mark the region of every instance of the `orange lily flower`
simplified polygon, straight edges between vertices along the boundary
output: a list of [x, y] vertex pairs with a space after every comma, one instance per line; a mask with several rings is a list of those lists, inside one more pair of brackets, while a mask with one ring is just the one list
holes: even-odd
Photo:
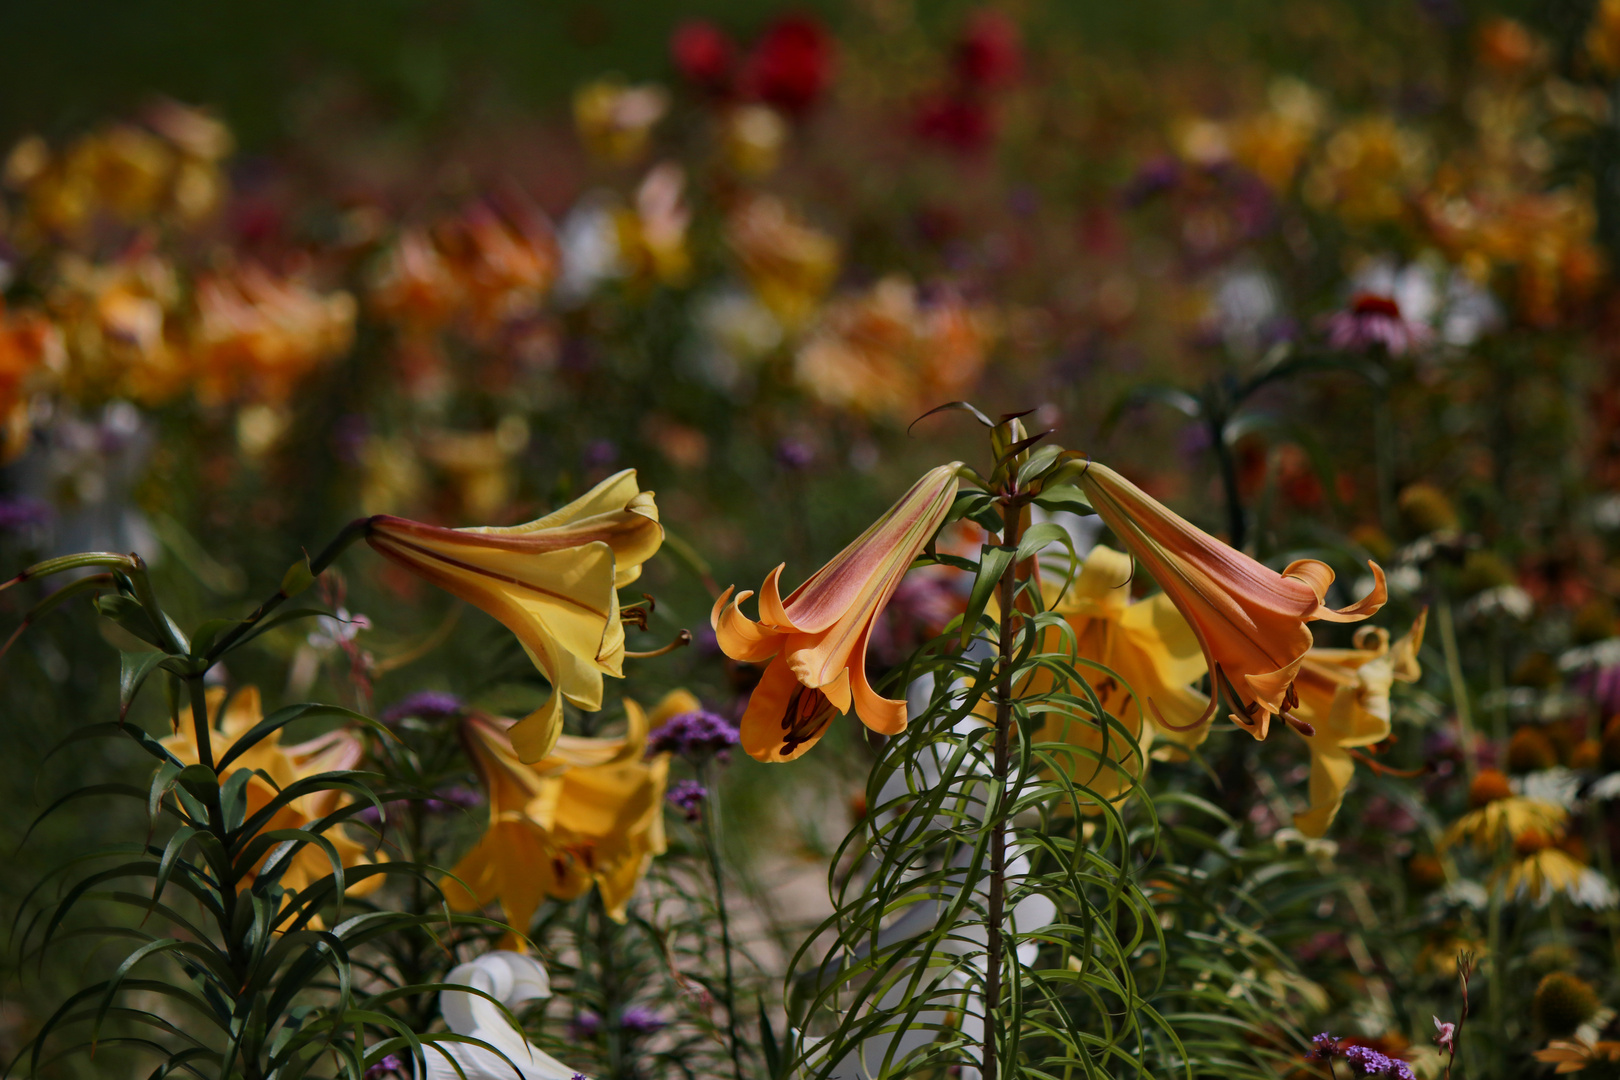
[[1394, 681], [1415, 682], [1421, 675], [1418, 657], [1426, 625], [1426, 610], [1418, 615], [1409, 631], [1391, 647], [1387, 630], [1365, 627], [1356, 634], [1356, 649], [1311, 649], [1300, 668], [1295, 687], [1300, 702], [1294, 713], [1316, 732], [1305, 737], [1310, 749], [1310, 808], [1294, 816], [1294, 824], [1306, 837], [1321, 838], [1337, 813], [1354, 770], [1353, 748], [1370, 746], [1388, 738], [1391, 730], [1390, 690]]
[[562, 725], [564, 699], [589, 712], [602, 708], [604, 674], [622, 678], [625, 638], [616, 591], [639, 578], [641, 565], [657, 551], [663, 537], [653, 493], [639, 491], [634, 470], [625, 470], [607, 479], [580, 498], [542, 518], [521, 526], [449, 529], [382, 514], [370, 519], [367, 542], [383, 555], [499, 620], [518, 637], [530, 658], [553, 686], [547, 702], [511, 730], [512, 743], [522, 761], [537, 762], [551, 752]]
[[906, 728], [906, 702], [882, 698], [871, 687], [865, 674], [865, 658], [873, 622], [884, 608], [912, 562], [939, 527], [954, 499], [959, 461], [927, 472], [888, 512], [783, 601], [779, 592], [780, 564], [766, 577], [758, 600], [759, 622], [742, 615], [738, 604], [755, 594], [747, 590], [733, 597], [729, 586], [716, 602], [710, 616], [720, 649], [733, 660], [769, 663], [740, 723], [741, 744], [752, 757], [767, 762], [791, 761], [819, 741], [834, 714], [847, 713], [852, 706], [869, 729], [893, 735]]
[[[1372, 592], [1354, 605], [1337, 611], [1322, 603], [1335, 573], [1319, 560], [1297, 560], [1278, 573], [1190, 524], [1111, 469], [1091, 461], [1076, 481], [1100, 516], [1158, 582], [1197, 634], [1215, 690], [1225, 689], [1244, 711], [1231, 719], [1258, 739], [1266, 738], [1272, 716], [1288, 718], [1299, 701], [1293, 685], [1314, 638], [1306, 625], [1312, 621], [1353, 622], [1365, 619], [1383, 607], [1387, 594], [1382, 568], [1369, 561], [1376, 582]], [[1209, 715], [1216, 709], [1220, 693], [1211, 695]]]

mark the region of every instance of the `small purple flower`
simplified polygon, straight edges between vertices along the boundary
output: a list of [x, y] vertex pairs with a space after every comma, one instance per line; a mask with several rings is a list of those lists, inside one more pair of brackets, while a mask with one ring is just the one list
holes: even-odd
[[1143, 164], [1122, 192], [1122, 199], [1127, 207], [1137, 207], [1154, 196], [1174, 188], [1181, 181], [1183, 169], [1180, 162], [1173, 157], [1163, 156]]
[[582, 1011], [573, 1018], [570, 1024], [571, 1033], [576, 1041], [595, 1041], [601, 1027], [601, 1020], [599, 1016], [589, 1011]]
[[433, 797], [423, 801], [424, 809], [431, 813], [445, 813], [457, 810], [474, 809], [482, 803], [484, 797], [477, 791], [464, 785], [452, 785], [437, 790]]
[[1365, 1076], [1392, 1077], [1402, 1080], [1415, 1080], [1414, 1073], [1406, 1062], [1394, 1059], [1370, 1047], [1354, 1045], [1344, 1050], [1344, 1058], [1353, 1070]]
[[658, 1031], [666, 1026], [666, 1021], [649, 1009], [639, 1006], [631, 1006], [621, 1014], [620, 1027], [627, 1034], [634, 1037], [646, 1036]]
[[708, 791], [702, 784], [691, 780], [684, 780], [675, 784], [668, 792], [667, 799], [670, 804], [683, 811], [688, 821], [693, 823], [701, 819], [702, 807], [708, 796]]
[[582, 463], [587, 469], [606, 468], [614, 464], [619, 458], [619, 449], [616, 443], [609, 439], [599, 438], [586, 444], [582, 452]]
[[16, 532], [46, 524], [52, 516], [52, 508], [41, 500], [25, 496], [0, 498], [0, 532]]
[[391, 1054], [386, 1056], [366, 1070], [363, 1080], [375, 1080], [392, 1075], [403, 1075], [404, 1063], [399, 1056]]
[[1330, 1061], [1338, 1054], [1339, 1039], [1326, 1031], [1315, 1036], [1311, 1041], [1312, 1048], [1307, 1055], [1307, 1060], [1314, 1061]]
[[783, 438], [777, 444], [775, 451], [775, 459], [778, 465], [789, 471], [802, 471], [814, 463], [816, 455], [814, 449], [808, 444], [795, 438]]
[[455, 695], [440, 691], [425, 690], [413, 693], [400, 700], [383, 712], [380, 718], [384, 724], [395, 724], [406, 718], [413, 718], [425, 720], [441, 720], [457, 715], [463, 708], [463, 702]]
[[1393, 356], [1403, 355], [1413, 348], [1427, 343], [1432, 334], [1426, 325], [1404, 319], [1399, 304], [1391, 297], [1369, 293], [1360, 293], [1351, 298], [1349, 307], [1328, 317], [1325, 323], [1329, 346], [1335, 350], [1364, 352], [1380, 346]]
[[732, 723], [717, 714], [702, 709], [675, 715], [650, 735], [647, 751], [649, 756], [660, 753], [674, 753], [698, 762], [712, 755], [723, 761], [728, 759], [727, 750], [739, 742], [739, 732]]

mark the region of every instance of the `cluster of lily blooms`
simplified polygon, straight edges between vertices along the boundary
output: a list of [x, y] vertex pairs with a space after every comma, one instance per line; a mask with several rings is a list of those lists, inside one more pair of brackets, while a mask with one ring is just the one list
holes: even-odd
[[[590, 712], [603, 707], [606, 676], [621, 677], [628, 652], [617, 590], [634, 581], [663, 538], [653, 493], [640, 490], [634, 470], [621, 471], [561, 510], [522, 526], [450, 529], [383, 515], [367, 520], [367, 541], [384, 557], [497, 618], [516, 635], [553, 690], [541, 708], [516, 721], [466, 714], [461, 727], [489, 798], [489, 830], [446, 883], [455, 902], [468, 907], [499, 901], [510, 922], [521, 929], [545, 896], [570, 898], [598, 885], [610, 912], [621, 917], [636, 884], [664, 843], [662, 812], [671, 753], [700, 758], [725, 752], [733, 740], [758, 761], [790, 762], [817, 744], [836, 715], [853, 712], [871, 730], [891, 736], [907, 726], [906, 702], [881, 695], [868, 680], [866, 656], [874, 625], [915, 559], [943, 524], [967, 469], [955, 462], [932, 469], [862, 535], [784, 599], [777, 567], [759, 589], [757, 620], [740, 610], [753, 593], [724, 590], [710, 618], [721, 650], [734, 660], [766, 665], [735, 733], [684, 690], [671, 693], [650, 713], [626, 700], [627, 731], [613, 738], [564, 735], [564, 702]], [[1309, 622], [1365, 620], [1385, 601], [1383, 574], [1373, 565], [1376, 586], [1368, 598], [1337, 611], [1324, 603], [1333, 572], [1312, 559], [1273, 571], [1183, 520], [1108, 467], [1089, 462], [1072, 479], [1125, 546], [1165, 590], [1151, 599], [1129, 602], [1127, 556], [1099, 546], [1056, 607], [1073, 625], [1080, 657], [1108, 666], [1137, 691], [1132, 699], [1107, 675], [1087, 674], [1102, 702], [1136, 737], [1139, 748], [1105, 747], [1100, 720], [1078, 713], [1048, 721], [1039, 737], [1092, 750], [1075, 777], [1100, 800], [1121, 797], [1157, 734], [1188, 747], [1204, 739], [1223, 692], [1240, 727], [1263, 740], [1278, 717], [1306, 741], [1311, 756], [1310, 805], [1297, 822], [1311, 836], [1327, 830], [1351, 777], [1357, 751], [1388, 736], [1391, 681], [1414, 678], [1422, 621], [1392, 646], [1383, 631], [1363, 631], [1354, 649], [1314, 649]], [[681, 789], [682, 810], [700, 812], [702, 792]], [[1215, 694], [1192, 688], [1207, 672]], [[286, 748], [293, 765], [311, 749]]]

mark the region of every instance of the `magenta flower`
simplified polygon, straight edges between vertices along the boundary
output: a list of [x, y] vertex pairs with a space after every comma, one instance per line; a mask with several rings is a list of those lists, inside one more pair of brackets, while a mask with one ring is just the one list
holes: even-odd
[[1380, 346], [1393, 356], [1399, 356], [1430, 341], [1433, 333], [1427, 325], [1405, 319], [1398, 304], [1392, 297], [1369, 293], [1358, 293], [1352, 297], [1348, 308], [1328, 317], [1325, 326], [1329, 347], [1341, 351], [1367, 351]]

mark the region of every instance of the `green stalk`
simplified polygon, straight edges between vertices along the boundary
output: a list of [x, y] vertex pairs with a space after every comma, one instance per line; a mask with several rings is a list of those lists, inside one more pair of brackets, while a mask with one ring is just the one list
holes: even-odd
[[[991, 830], [989, 840], [990, 877], [986, 920], [987, 944], [984, 1004], [983, 1080], [998, 1080], [998, 1019], [1001, 994], [1006, 857], [1004, 797], [1010, 766], [1010, 741], [1012, 718], [1014, 631], [1017, 563], [1009, 562], [998, 584], [1000, 610], [998, 683], [995, 698], [994, 768], [985, 825]], [[1003, 546], [1016, 549], [1020, 539], [1021, 507], [1009, 501], [1003, 503]]]
[[1447, 674], [1458, 718], [1463, 746], [1463, 757], [1466, 774], [1471, 782], [1477, 771], [1474, 749], [1475, 735], [1467, 688], [1463, 675], [1450, 601], [1442, 596], [1437, 600], [1437, 619]]
[[[244, 619], [219, 639], [204, 657], [210, 666], [227, 652], [238, 640], [294, 594], [286, 591], [285, 584]], [[317, 578], [353, 543], [365, 536], [370, 527], [370, 518], [361, 518], [350, 522], [338, 534], [309, 564], [311, 578]]]
[[726, 1012], [727, 1038], [735, 1080], [743, 1080], [736, 1020], [736, 1000], [732, 946], [721, 853], [721, 832], [718, 793], [712, 779], [712, 762], [706, 760], [699, 768], [700, 781], [709, 794], [703, 810], [703, 831], [704, 843], [714, 883], [724, 962], [724, 1004]]

